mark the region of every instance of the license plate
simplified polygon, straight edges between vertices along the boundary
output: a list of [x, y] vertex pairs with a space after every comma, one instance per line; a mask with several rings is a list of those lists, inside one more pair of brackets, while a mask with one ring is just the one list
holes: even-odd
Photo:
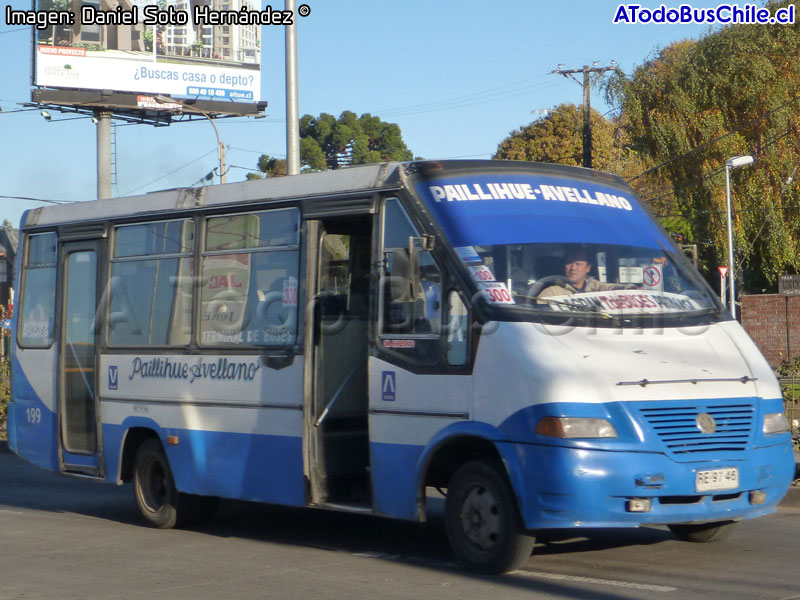
[[696, 492], [733, 489], [739, 486], [739, 476], [737, 467], [702, 471], [696, 472]]

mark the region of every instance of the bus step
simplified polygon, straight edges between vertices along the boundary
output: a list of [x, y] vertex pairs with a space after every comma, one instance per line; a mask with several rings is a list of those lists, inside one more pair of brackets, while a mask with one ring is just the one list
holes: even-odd
[[362, 502], [322, 502], [313, 506], [333, 511], [367, 514], [372, 514], [373, 511], [372, 507]]

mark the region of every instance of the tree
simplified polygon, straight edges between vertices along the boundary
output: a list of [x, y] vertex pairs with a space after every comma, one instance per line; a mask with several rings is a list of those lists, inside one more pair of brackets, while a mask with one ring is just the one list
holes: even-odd
[[[554, 108], [547, 116], [513, 132], [499, 144], [498, 149], [493, 158], [500, 159], [532, 161], [582, 166], [582, 144], [583, 118], [582, 107], [566, 102]], [[595, 169], [616, 174], [626, 179], [632, 178], [654, 165], [649, 157], [636, 151], [631, 142], [625, 115], [621, 115], [609, 121], [593, 109], [590, 118], [592, 126], [592, 161]], [[641, 195], [663, 187], [664, 180], [655, 175], [640, 179], [634, 187]]]
[[247, 173], [247, 180], [260, 179], [266, 176], [267, 177], [274, 177], [285, 176], [287, 171], [285, 159], [280, 159], [264, 154], [259, 157], [257, 165], [259, 170], [263, 175], [256, 173]]
[[[337, 118], [327, 113], [322, 113], [317, 117], [306, 114], [300, 120], [300, 160], [302, 169], [306, 171], [319, 171], [342, 168], [353, 165], [392, 161], [413, 160], [413, 155], [403, 140], [401, 130], [397, 124], [384, 122], [378, 117], [366, 113], [359, 117], [351, 111], [345, 111]], [[258, 161], [258, 170], [268, 177], [286, 175], [286, 160], [273, 158], [262, 154]], [[248, 174], [248, 179], [260, 178], [259, 174]]]
[[306, 114], [300, 119], [301, 163], [314, 170], [335, 169], [353, 165], [389, 161], [411, 160], [414, 156], [403, 141], [400, 128], [397, 124], [384, 122], [378, 117], [366, 113], [358, 117], [352, 111], [343, 111], [338, 119], [327, 113], [321, 113], [318, 118]]
[[[582, 162], [582, 140], [583, 118], [582, 107], [566, 102], [556, 107], [544, 117], [514, 131], [500, 143], [493, 158], [500, 159], [544, 162], [580, 166]], [[601, 116], [596, 110], [592, 109], [590, 117], [593, 141], [592, 148], [592, 158], [594, 167], [600, 170], [609, 171], [619, 154], [619, 149], [614, 145], [615, 129], [614, 125]]]
[[[696, 41], [682, 41], [670, 45], [628, 77], [617, 74], [609, 80], [608, 100], [620, 104], [633, 147], [659, 168], [655, 169], [668, 183], [657, 195], [661, 214], [688, 220], [693, 242], [698, 244], [706, 266], [726, 265], [727, 246], [724, 163], [729, 157], [750, 153], [757, 158], [755, 164], [732, 172], [732, 196], [737, 269], [742, 270], [744, 290], [759, 291], [775, 287], [779, 275], [788, 271], [800, 273], [800, 189], [792, 183], [798, 176], [797, 156], [800, 152], [800, 71], [794, 58], [800, 51], [800, 29], [796, 26], [730, 26]], [[771, 10], [789, 3], [771, 3]]]

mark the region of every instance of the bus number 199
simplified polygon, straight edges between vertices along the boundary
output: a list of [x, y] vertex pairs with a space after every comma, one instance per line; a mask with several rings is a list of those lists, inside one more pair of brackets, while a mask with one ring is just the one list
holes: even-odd
[[27, 422], [33, 424], [37, 424], [41, 422], [41, 408], [28, 408], [26, 410]]

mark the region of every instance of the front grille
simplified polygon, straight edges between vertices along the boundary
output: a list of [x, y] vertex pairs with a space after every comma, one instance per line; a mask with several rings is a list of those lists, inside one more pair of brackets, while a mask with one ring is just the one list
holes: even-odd
[[[637, 408], [645, 421], [666, 447], [669, 453], [683, 456], [698, 453], [746, 450], [749, 445], [754, 427], [755, 409], [751, 402], [729, 402], [681, 404], [677, 405], [661, 403], [657, 406], [644, 405]], [[703, 412], [712, 416], [716, 423], [716, 430], [710, 434], [703, 433], [697, 425], [697, 416]]]

